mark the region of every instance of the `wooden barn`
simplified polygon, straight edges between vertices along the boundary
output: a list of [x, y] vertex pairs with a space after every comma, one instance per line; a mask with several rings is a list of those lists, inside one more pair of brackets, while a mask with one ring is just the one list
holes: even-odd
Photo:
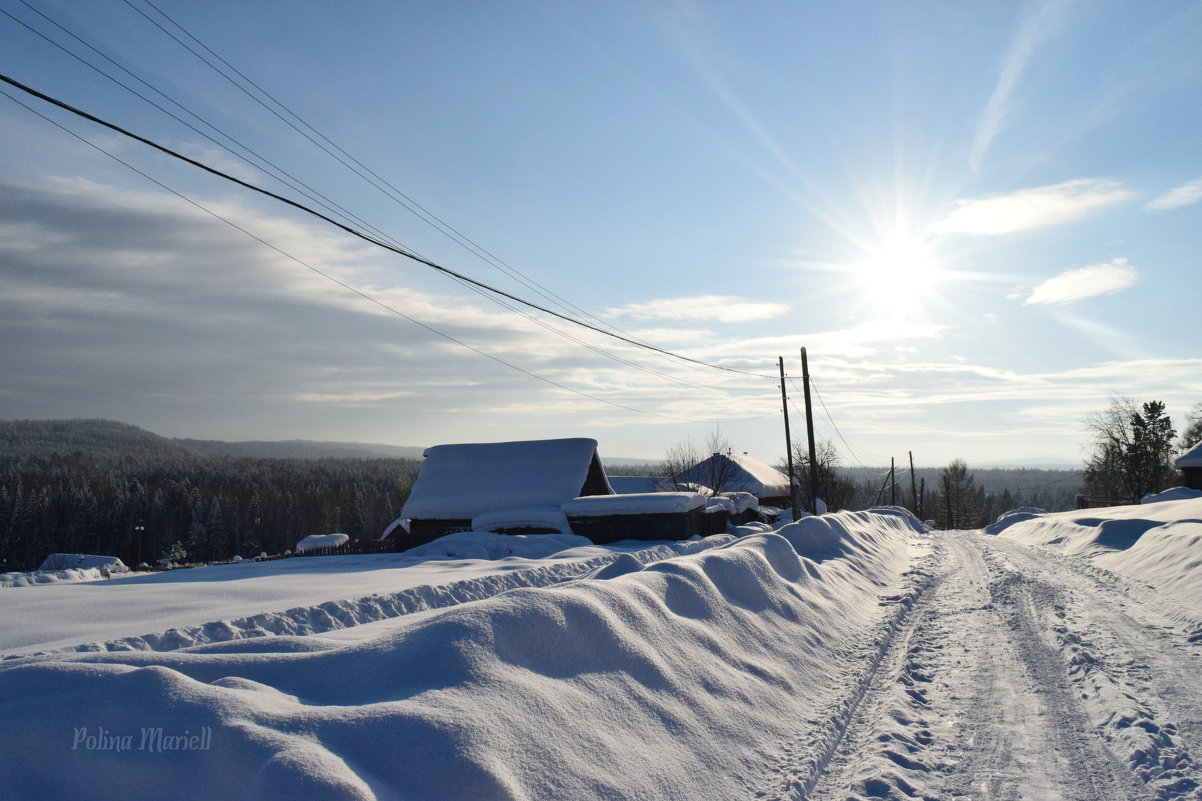
[[[425, 460], [399, 519], [384, 535], [389, 538], [401, 538], [405, 547], [414, 547], [455, 531], [472, 530], [472, 520], [484, 515], [505, 517], [543, 519], [553, 511], [562, 518], [561, 504], [580, 496], [610, 495], [614, 494], [597, 453], [597, 441], [589, 438], [560, 439], [433, 446], [424, 452]], [[400, 523], [407, 520], [408, 530]]]
[[1174, 463], [1176, 467], [1182, 471], [1184, 486], [1188, 488], [1202, 490], [1202, 443], [1199, 443], [1176, 459]]

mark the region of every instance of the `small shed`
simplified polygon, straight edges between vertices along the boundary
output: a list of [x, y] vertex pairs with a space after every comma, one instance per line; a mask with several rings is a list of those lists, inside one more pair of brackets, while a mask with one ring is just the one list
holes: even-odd
[[574, 533], [600, 544], [630, 539], [639, 540], [683, 540], [695, 535], [706, 534], [705, 524], [706, 500], [701, 494], [689, 492], [652, 492], [575, 498], [564, 502], [562, 507]]
[[775, 468], [747, 455], [719, 453], [672, 477], [678, 485], [699, 484], [721, 492], [746, 492], [754, 496], [760, 504], [772, 506], [790, 506], [790, 483], [788, 477]]
[[580, 496], [611, 495], [613, 491], [597, 453], [597, 441], [590, 438], [557, 439], [490, 443], [438, 445], [424, 451], [425, 460], [400, 517], [409, 521], [407, 534], [403, 526], [391, 526], [390, 537], [403, 537], [406, 548], [423, 544], [451, 532], [471, 529], [473, 517], [535, 507], [559, 507], [564, 502]]
[[1184, 486], [1188, 488], [1202, 490], [1202, 441], [1177, 458], [1174, 463], [1176, 467], [1182, 471]]

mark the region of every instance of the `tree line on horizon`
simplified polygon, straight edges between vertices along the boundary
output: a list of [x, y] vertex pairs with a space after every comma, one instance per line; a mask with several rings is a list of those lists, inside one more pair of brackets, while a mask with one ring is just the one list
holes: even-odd
[[116, 556], [131, 567], [174, 557], [171, 561], [205, 562], [285, 552], [307, 535], [343, 532], [355, 539], [375, 539], [399, 515], [420, 465], [413, 459], [282, 459], [181, 455], [177, 450], [160, 455], [144, 449], [138, 456], [55, 452], [45, 456], [23, 455], [0, 457], [0, 572], [34, 570], [50, 552], [91, 553]]
[[[70, 447], [62, 447], [62, 421], [18, 421], [0, 427], [0, 572], [33, 570], [52, 552], [115, 555], [131, 566], [168, 559], [201, 562], [284, 552], [308, 535], [341, 531], [356, 539], [375, 539], [400, 513], [422, 463], [408, 458], [340, 458], [304, 459], [203, 455], [145, 431], [109, 421], [68, 421]], [[865, 509], [885, 502], [903, 504], [940, 528], [976, 528], [994, 521], [1001, 513], [1024, 505], [1056, 512], [1074, 508], [1081, 494], [1094, 504], [1138, 503], [1143, 496], [1179, 483], [1172, 456], [1202, 442], [1202, 403], [1192, 408], [1179, 437], [1159, 400], [1141, 404], [1120, 395], [1085, 421], [1094, 438], [1082, 472], [1029, 469], [981, 469], [971, 474], [961, 459], [944, 468], [916, 470], [914, 485], [921, 488], [916, 498], [907, 475], [898, 474], [892, 486], [878, 468], [851, 468], [840, 465], [835, 445], [824, 441], [818, 451], [819, 493], [831, 511]], [[670, 476], [712, 453], [733, 450], [717, 430], [703, 450], [677, 445], [661, 464], [634, 466], [629, 473]], [[811, 496], [807, 451], [797, 446], [794, 461], [804, 507]]]

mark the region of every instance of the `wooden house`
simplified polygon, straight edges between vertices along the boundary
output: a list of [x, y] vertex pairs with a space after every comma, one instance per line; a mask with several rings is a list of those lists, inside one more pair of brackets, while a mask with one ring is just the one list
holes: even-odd
[[515, 521], [529, 516], [532, 520], [544, 520], [552, 510], [561, 515], [560, 504], [580, 496], [609, 495], [614, 494], [597, 453], [597, 440], [586, 438], [559, 439], [490, 443], [437, 445], [424, 451], [425, 460], [398, 521], [407, 521], [407, 525], [393, 524], [384, 536], [402, 539], [406, 548], [421, 545], [453, 531], [472, 530], [472, 520], [483, 515], [508, 517]]
[[1188, 488], [1202, 490], [1202, 443], [1199, 443], [1176, 459], [1174, 463], [1176, 467], [1182, 471], [1184, 486]]

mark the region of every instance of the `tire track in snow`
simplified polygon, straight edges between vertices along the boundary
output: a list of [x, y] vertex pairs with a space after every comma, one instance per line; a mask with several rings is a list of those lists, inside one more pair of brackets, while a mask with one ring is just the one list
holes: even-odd
[[1166, 618], [1162, 599], [1125, 591], [1126, 580], [1115, 574], [1080, 569], [1079, 561], [1043, 551], [1033, 552], [1016, 543], [1000, 541], [998, 550], [1021, 571], [1053, 577], [1051, 586], [1070, 589], [1048, 593], [1039, 609], [1031, 611], [1033, 621], [1038, 615], [1045, 636], [1057, 650], [1068, 679], [1100, 737], [1126, 768], [1159, 799], [1202, 799], [1202, 775], [1190, 751], [1202, 747], [1202, 703], [1197, 680], [1202, 670], [1202, 655], [1192, 641], [1190, 625], [1173, 624], [1181, 618], [1170, 609]]
[[1056, 646], [1045, 642], [1032, 615], [1032, 593], [1024, 576], [994, 566], [981, 552], [988, 547], [985, 540], [963, 532], [938, 534], [944, 556], [902, 624], [894, 627], [883, 650], [825, 759], [816, 762], [806, 780], [796, 782], [777, 798], [828, 798], [1061, 799], [1083, 801], [1151, 798], [1108, 749], [1075, 697]]
[[757, 791], [754, 797], [768, 801], [781, 801], [785, 799], [809, 799], [844, 746], [857, 718], [865, 714], [865, 708], [875, 709], [873, 690], [881, 673], [890, 673], [890, 666], [895, 660], [897, 643], [909, 640], [918, 624], [916, 609], [924, 597], [929, 594], [944, 556], [944, 550], [936, 544], [918, 566], [904, 574], [905, 582], [900, 593], [881, 599], [880, 605], [887, 609], [882, 621], [863, 637], [850, 645], [847, 658], [841, 668], [844, 678], [844, 689], [839, 698], [806, 721], [798, 737], [784, 749], [783, 763], [777, 768], [778, 780], [774, 789]]

